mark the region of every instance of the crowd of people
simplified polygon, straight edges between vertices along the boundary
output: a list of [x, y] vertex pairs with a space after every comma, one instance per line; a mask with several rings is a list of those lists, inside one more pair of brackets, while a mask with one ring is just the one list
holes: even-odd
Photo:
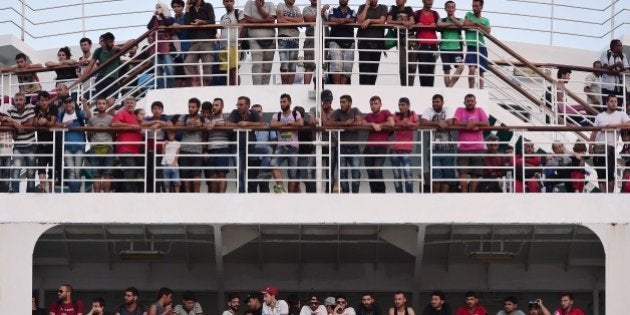
[[[387, 187], [383, 172], [386, 161], [390, 162], [396, 193], [414, 192], [414, 172], [422, 176], [422, 163], [414, 160], [414, 152], [423, 152], [418, 146], [421, 126], [432, 126], [430, 144], [432, 191], [497, 192], [505, 191], [528, 192], [555, 191], [583, 192], [586, 175], [585, 159], [592, 157], [602, 191], [614, 191], [617, 162], [615, 153], [619, 132], [592, 132], [591, 142], [576, 142], [571, 153], [561, 142], [553, 143], [551, 154], [538, 153], [532, 141], [524, 139], [522, 153], [492, 133], [484, 135], [483, 127], [489, 126], [488, 114], [478, 104], [474, 94], [465, 95], [462, 107], [454, 108], [444, 105], [444, 97], [438, 93], [432, 97], [432, 105], [420, 114], [412, 110], [409, 98], [400, 97], [396, 113], [383, 109], [381, 97], [370, 97], [370, 112], [365, 114], [353, 105], [352, 95], [339, 96], [339, 108], [333, 109], [334, 98], [330, 90], [323, 90], [321, 107], [308, 109], [293, 105], [291, 95], [280, 95], [280, 110], [272, 113], [268, 122], [264, 120], [262, 104], [252, 104], [247, 96], [239, 96], [235, 109], [228, 114], [224, 112], [225, 102], [220, 98], [204, 102], [196, 98], [188, 99], [187, 113], [170, 116], [164, 115], [164, 104], [159, 101], [152, 102], [149, 115], [137, 107], [135, 98], [125, 99], [118, 111], [109, 110], [107, 99], [98, 97], [94, 110], [78, 106], [63, 84], [59, 86], [55, 98], [45, 91], [38, 92], [36, 105], [27, 104], [25, 94], [17, 93], [6, 114], [0, 111], [0, 125], [13, 127], [0, 132], [3, 148], [1, 177], [4, 191], [19, 192], [21, 170], [26, 168], [28, 192], [53, 192], [53, 179], [60, 179], [62, 171], [70, 192], [81, 192], [83, 175], [88, 177], [93, 192], [142, 192], [145, 183], [148, 191], [181, 192], [200, 192], [203, 180], [207, 182], [209, 192], [224, 193], [227, 189], [227, 175], [231, 170], [238, 171], [239, 192], [300, 192], [303, 182], [306, 193], [316, 192], [315, 169], [316, 130], [305, 128], [320, 126], [331, 129], [346, 129], [338, 135], [321, 132], [324, 140], [331, 143], [322, 147], [322, 163], [329, 190], [335, 187], [345, 193], [359, 193], [362, 174], [361, 163], [366, 167], [370, 193], [385, 193]], [[617, 97], [612, 94], [607, 97], [607, 110], [595, 118], [595, 126], [623, 128], [630, 127], [629, 115], [617, 110]], [[55, 127], [70, 128], [63, 133], [50, 130]], [[72, 127], [95, 127], [88, 132]], [[626, 143], [630, 135], [623, 131], [623, 139]], [[498, 183], [507, 177], [508, 187]], [[628, 149], [619, 153], [625, 157]], [[361, 133], [368, 133], [364, 140]], [[541, 184], [541, 178], [549, 181]]]
[[[483, 315], [492, 314], [480, 302], [480, 295], [473, 291], [464, 293], [464, 303], [455, 309], [447, 302], [445, 293], [441, 291], [430, 292], [429, 302], [423, 307], [413, 307], [407, 300], [407, 293], [400, 291], [394, 292], [392, 306], [388, 308], [382, 307], [373, 293], [366, 292], [361, 294], [361, 300], [355, 307], [351, 307], [351, 301], [343, 294], [325, 297], [318, 294], [309, 294], [302, 298], [294, 294], [289, 294], [285, 300], [281, 299], [279, 290], [274, 287], [267, 287], [260, 291], [250, 293], [244, 299], [237, 293], [227, 293], [227, 307], [221, 315], [392, 315]], [[106, 307], [105, 301], [100, 297], [93, 298], [91, 305], [85, 305], [83, 301], [73, 298], [73, 289], [69, 284], [62, 284], [57, 291], [58, 300], [51, 303], [48, 309], [49, 315], [104, 315], [108, 308], [114, 315], [188, 315], [211, 314], [208, 310], [205, 313], [194, 292], [186, 291], [181, 295], [181, 303], [176, 304], [173, 291], [167, 287], [159, 289], [154, 303], [147, 306], [141, 305], [138, 288], [132, 287], [125, 289], [122, 303], [113, 307]], [[561, 293], [558, 307], [552, 312], [540, 298], [534, 298], [527, 303], [527, 315], [585, 315], [583, 311], [575, 305], [575, 299], [572, 293]], [[519, 300], [514, 296], [507, 296], [503, 299], [502, 308], [495, 313], [499, 315], [525, 315], [525, 312], [519, 309]], [[44, 310], [39, 308], [35, 297], [33, 297], [33, 315], [45, 314]]]

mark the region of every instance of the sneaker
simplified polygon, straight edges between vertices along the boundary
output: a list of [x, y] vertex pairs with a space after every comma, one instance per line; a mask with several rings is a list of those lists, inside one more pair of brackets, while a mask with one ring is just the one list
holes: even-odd
[[275, 185], [273, 188], [274, 193], [285, 193], [285, 191], [282, 185]]

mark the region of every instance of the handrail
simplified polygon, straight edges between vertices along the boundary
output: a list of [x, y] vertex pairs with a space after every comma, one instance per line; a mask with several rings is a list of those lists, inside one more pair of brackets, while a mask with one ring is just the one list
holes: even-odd
[[[619, 73], [611, 71], [612, 70], [601, 68], [596, 68], [581, 66], [572, 65], [555, 63], [530, 63], [536, 67], [551, 68], [565, 68], [574, 71], [587, 72], [598, 73], [603, 74], [618, 75]], [[492, 62], [501, 66], [515, 66], [522, 67], [527, 65], [519, 62], [507, 62], [498, 60]], [[621, 74], [630, 74], [630, 70], [626, 70], [628, 71], [621, 72]]]
[[535, 96], [533, 95], [518, 84], [503, 74], [492, 67], [489, 67], [488, 71], [492, 72], [492, 73], [518, 92], [523, 95], [533, 103], [539, 105], [543, 110], [549, 114], [553, 114], [550, 109], [546, 106], [542, 106], [544, 101], [541, 100], [539, 96]]

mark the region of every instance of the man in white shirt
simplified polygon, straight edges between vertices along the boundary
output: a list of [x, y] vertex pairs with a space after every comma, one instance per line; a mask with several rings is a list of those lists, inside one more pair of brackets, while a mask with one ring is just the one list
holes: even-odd
[[278, 300], [277, 297], [279, 293], [278, 289], [274, 287], [268, 287], [261, 291], [263, 294], [264, 303], [262, 307], [262, 315], [289, 315], [289, 308], [287, 303], [283, 300]]
[[356, 315], [356, 314], [355, 310], [351, 307], [347, 307], [348, 303], [347, 298], [343, 295], [337, 295], [335, 298], [335, 306], [333, 312], [333, 314], [338, 315], [336, 314], [343, 315]]
[[603, 69], [607, 69], [615, 73], [613, 74], [603, 73], [602, 78], [602, 91], [604, 104], [607, 104], [607, 99], [606, 98], [608, 94], [614, 94], [620, 97], [623, 97], [623, 72], [629, 69], [630, 66], [627, 57], [623, 52], [623, 43], [618, 39], [613, 39], [610, 43], [610, 49], [602, 53], [600, 60]]
[[222, 315], [235, 315], [239, 314], [240, 302], [240, 298], [236, 293], [232, 293], [228, 295], [228, 299], [227, 306], [228, 304], [228, 309], [223, 312]]
[[300, 313], [299, 315], [327, 315], [328, 313], [326, 307], [323, 305], [321, 305], [317, 297], [318, 296], [312, 295], [307, 305], [305, 305], [301, 308]]

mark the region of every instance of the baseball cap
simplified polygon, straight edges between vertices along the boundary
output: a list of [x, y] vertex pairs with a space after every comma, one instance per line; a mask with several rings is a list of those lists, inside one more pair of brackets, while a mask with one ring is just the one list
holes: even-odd
[[278, 296], [279, 292], [277, 288], [273, 287], [267, 287], [260, 292], [264, 294], [267, 293], [274, 296]]
[[333, 297], [327, 297], [324, 301], [324, 305], [327, 306], [334, 306], [335, 304], [335, 298]]
[[327, 89], [326, 89], [321, 92], [321, 100], [322, 102], [327, 101], [333, 101], [333, 95], [331, 90]]

